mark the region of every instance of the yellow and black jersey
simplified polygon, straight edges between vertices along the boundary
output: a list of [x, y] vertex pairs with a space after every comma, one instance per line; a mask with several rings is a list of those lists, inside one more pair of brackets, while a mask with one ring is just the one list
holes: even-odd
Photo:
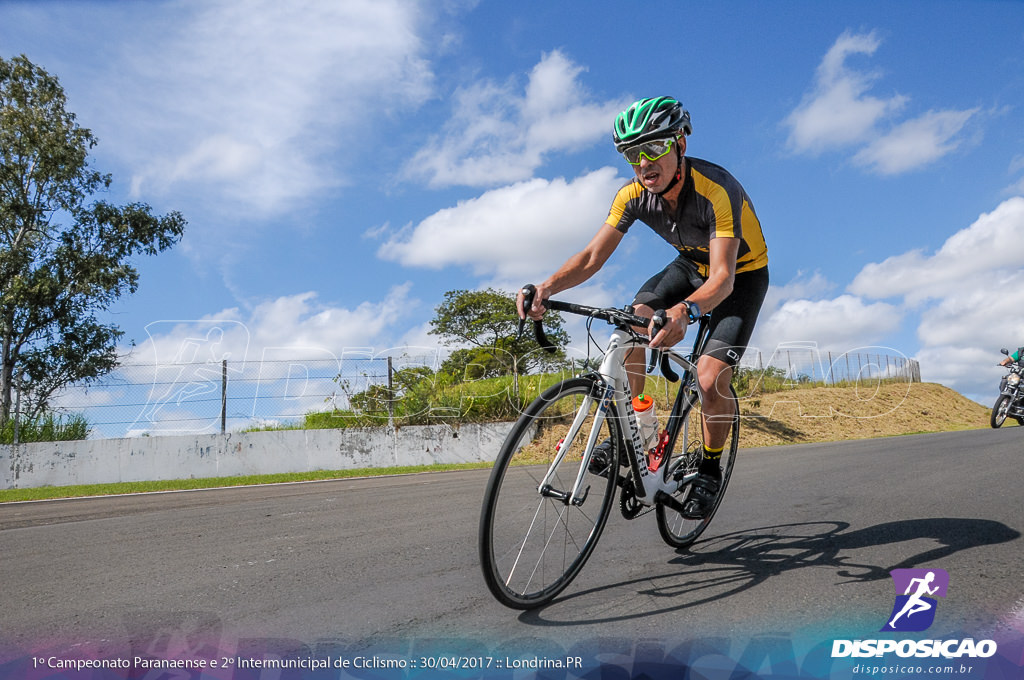
[[633, 180], [621, 188], [615, 196], [606, 222], [624, 234], [637, 219], [644, 222], [688, 259], [697, 265], [701, 276], [708, 277], [710, 239], [721, 237], [740, 238], [736, 272], [746, 272], [768, 267], [767, 249], [759, 221], [749, 198], [740, 183], [722, 167], [701, 159], [686, 157], [686, 179], [680, 194], [675, 214], [669, 214], [667, 203], [658, 196], [646, 190], [639, 181]]

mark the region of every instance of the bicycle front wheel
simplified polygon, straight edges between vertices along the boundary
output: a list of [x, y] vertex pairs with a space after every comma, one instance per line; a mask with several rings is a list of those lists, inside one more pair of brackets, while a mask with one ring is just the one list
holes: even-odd
[[[513, 427], [499, 453], [486, 490], [479, 531], [479, 551], [485, 580], [494, 597], [511, 608], [528, 609], [548, 603], [576, 577], [593, 550], [610, 514], [615, 493], [620, 445], [619, 423], [601, 413], [601, 384], [594, 378], [583, 377], [566, 380], [546, 390], [524, 412]], [[581, 500], [570, 499], [589, 442], [596, 445], [610, 438], [612, 445], [610, 460], [592, 464], [583, 473]]]
[[[692, 544], [709, 525], [725, 494], [734, 467], [739, 438], [739, 416], [737, 411], [730, 420], [729, 431], [721, 457], [722, 478], [720, 489], [713, 506], [705, 517], [698, 519], [690, 519], [666, 505], [658, 504], [656, 511], [659, 532], [668, 545], [678, 548], [684, 548]], [[695, 390], [690, 390], [684, 412], [684, 419], [676, 445], [679, 450], [674, 456], [667, 474], [679, 477], [696, 473], [703, 455], [704, 437], [702, 423], [702, 407], [699, 393]], [[692, 486], [688, 484], [681, 487], [675, 494], [676, 499], [684, 504]], [[734, 403], [738, 405], [735, 392], [730, 385], [730, 392]]]

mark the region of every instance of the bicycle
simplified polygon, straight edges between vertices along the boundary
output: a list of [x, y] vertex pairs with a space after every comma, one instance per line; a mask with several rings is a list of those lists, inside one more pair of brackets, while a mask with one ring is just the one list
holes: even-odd
[[[651, 350], [648, 374], [659, 364], [664, 378], [680, 385], [665, 427], [654, 450], [644, 451], [623, 360], [624, 353], [634, 347], [648, 347], [649, 338], [634, 329], [649, 327], [651, 320], [635, 315], [632, 309], [598, 308], [548, 299], [544, 304], [548, 309], [582, 315], [614, 325], [599, 369], [564, 380], [546, 390], [523, 411], [500, 449], [486, 488], [479, 528], [479, 551], [485, 580], [494, 597], [510, 608], [529, 609], [549, 603], [575, 579], [592, 553], [607, 522], [617, 489], [621, 514], [629, 521], [655, 510], [660, 535], [667, 544], [678, 549], [691, 545], [709, 525], [723, 498], [733, 470], [739, 437], [739, 410], [730, 417], [730, 429], [721, 462], [722, 480], [717, 499], [704, 517], [695, 520], [685, 517], [683, 507], [702, 456], [704, 433], [700, 392], [696, 377], [696, 363], [709, 337], [709, 315], [700, 317], [691, 354], [684, 356], [671, 349]], [[610, 460], [594, 462], [594, 446], [610, 437], [612, 443]], [[553, 350], [538, 320], [533, 325], [539, 344]], [[532, 287], [527, 286], [525, 307], [531, 305]], [[654, 316], [663, 325], [665, 312], [658, 311]], [[624, 457], [625, 474], [619, 474], [620, 457]]]

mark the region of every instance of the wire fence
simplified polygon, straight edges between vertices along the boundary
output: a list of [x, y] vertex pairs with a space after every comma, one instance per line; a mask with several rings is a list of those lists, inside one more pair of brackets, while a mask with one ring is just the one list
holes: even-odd
[[225, 359], [219, 362], [154, 364], [126, 364], [88, 387], [66, 390], [53, 404], [59, 412], [82, 414], [91, 426], [90, 438], [150, 436], [196, 433], [210, 433], [300, 425], [304, 417], [309, 413], [349, 408], [349, 398], [373, 385], [387, 385], [397, 369], [423, 365], [435, 371], [438, 365], [436, 355], [383, 357], [343, 356], [339, 359], [265, 359], [258, 361], [235, 362]]
[[[51, 403], [57, 414], [82, 416], [88, 423], [90, 439], [228, 432], [263, 428], [300, 427], [307, 414], [349, 409], [352, 397], [374, 386], [392, 388], [397, 370], [422, 367], [436, 372], [445, 359], [440, 350], [377, 356], [368, 351], [348, 352], [328, 358], [267, 358], [257, 361], [218, 361], [154, 364], [126, 364], [87, 387], [70, 387]], [[770, 354], [752, 350], [746, 354], [739, 368], [752, 373], [754, 383], [762, 373], [793, 387], [808, 384], [835, 385], [893, 380], [920, 383], [919, 363], [889, 348], [865, 348], [839, 353], [818, 350], [813, 344], [783, 345]], [[587, 357], [570, 352], [565, 371], [577, 372]]]
[[794, 343], [781, 345], [769, 356], [755, 349], [748, 353], [740, 364], [741, 368], [754, 371], [771, 371], [782, 376], [795, 385], [811, 383], [834, 385], [891, 380], [910, 382], [922, 382], [919, 362], [905, 356], [892, 348], [878, 347], [862, 347], [852, 351], [840, 352], [818, 349], [814, 343]]

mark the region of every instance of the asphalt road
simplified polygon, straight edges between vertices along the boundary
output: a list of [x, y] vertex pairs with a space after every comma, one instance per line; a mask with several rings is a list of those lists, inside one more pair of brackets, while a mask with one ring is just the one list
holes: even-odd
[[661, 543], [653, 513], [630, 523], [615, 513], [593, 557], [574, 584], [555, 603], [530, 613], [515, 612], [495, 603], [483, 584], [477, 557], [477, 522], [488, 470], [188, 492], [0, 505], [0, 653], [11, 655], [44, 647], [97, 653], [129, 647], [155, 654], [241, 650], [429, 648], [478, 653], [499, 646], [562, 651], [597, 640], [680, 640], [712, 636], [811, 635], [828, 627], [830, 635], [875, 636], [893, 607], [891, 568], [940, 567], [950, 573], [950, 589], [937, 615], [936, 632], [1024, 630], [1024, 567], [1021, 563], [1024, 522], [1024, 427], [742, 451], [723, 507], [702, 541], [683, 553]]

